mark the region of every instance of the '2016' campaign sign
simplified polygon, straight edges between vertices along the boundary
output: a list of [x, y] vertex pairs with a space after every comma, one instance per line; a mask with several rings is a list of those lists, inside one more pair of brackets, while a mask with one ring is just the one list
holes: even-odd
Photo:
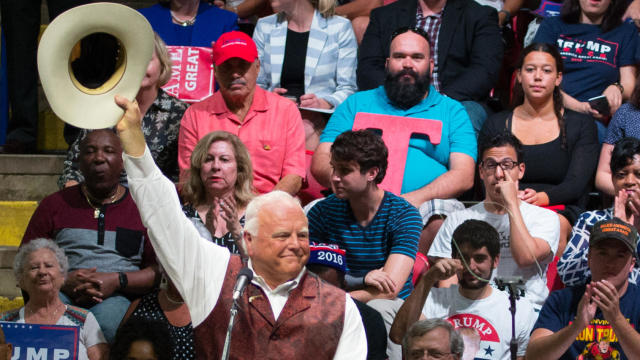
[[167, 46], [168, 51], [172, 62], [172, 73], [171, 78], [167, 84], [162, 87], [167, 93], [185, 102], [198, 102], [213, 94], [214, 90], [214, 76], [212, 54], [212, 49], [205, 47], [175, 46]]
[[4, 332], [7, 343], [13, 344], [13, 353], [11, 360], [78, 360], [78, 352], [80, 329], [78, 326], [45, 325], [33, 324], [22, 324], [11, 322], [0, 322], [0, 326]]

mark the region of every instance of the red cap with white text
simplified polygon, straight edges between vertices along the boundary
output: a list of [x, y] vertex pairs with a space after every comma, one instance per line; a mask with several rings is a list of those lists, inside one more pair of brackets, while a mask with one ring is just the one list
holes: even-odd
[[248, 62], [254, 62], [258, 55], [257, 49], [255, 44], [251, 37], [244, 33], [239, 31], [233, 31], [222, 34], [216, 41], [213, 47], [213, 60], [216, 66], [218, 66], [231, 58], [237, 57]]

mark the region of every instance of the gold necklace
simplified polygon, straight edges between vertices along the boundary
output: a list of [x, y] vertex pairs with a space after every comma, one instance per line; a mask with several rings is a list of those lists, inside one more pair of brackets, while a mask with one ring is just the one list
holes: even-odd
[[112, 204], [117, 200], [119, 199], [120, 195], [120, 187], [121, 186], [117, 185], [115, 193], [109, 198], [109, 202], [100, 204], [100, 206], [95, 206], [91, 200], [87, 189], [85, 184], [83, 184], [81, 188], [81, 192], [82, 192], [87, 202], [94, 210], [94, 219], [96, 219], [100, 216], [101, 210], [101, 206], [104, 205], [108, 204]]

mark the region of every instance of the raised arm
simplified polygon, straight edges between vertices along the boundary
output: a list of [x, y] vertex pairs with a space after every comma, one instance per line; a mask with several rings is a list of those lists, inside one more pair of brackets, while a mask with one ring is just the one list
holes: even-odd
[[448, 278], [452, 276], [459, 270], [464, 269], [459, 259], [443, 259], [433, 266], [424, 274], [420, 278], [413, 291], [400, 308], [391, 327], [389, 335], [390, 339], [395, 343], [400, 344], [406, 332], [412, 324], [422, 318], [422, 311], [430, 291], [437, 282]]
[[[520, 208], [520, 204], [517, 195], [518, 189], [516, 184], [508, 172], [504, 172], [505, 176], [505, 180], [500, 182], [500, 192], [504, 199], [504, 203], [509, 217], [510, 229], [510, 248], [513, 259], [519, 267], [527, 267], [544, 260], [551, 255], [555, 250], [543, 239], [531, 235], [524, 221]], [[553, 226], [559, 229], [559, 221], [556, 215], [553, 217], [556, 221], [547, 226]]]
[[116, 127], [123, 146], [124, 153], [123, 157], [132, 196], [138, 207], [143, 223], [147, 227], [150, 239], [160, 262], [188, 305], [194, 327], [202, 322], [214, 307], [219, 295], [230, 255], [227, 249], [215, 245], [199, 237], [198, 231], [182, 211], [174, 184], [163, 175], [155, 164], [146, 145], [140, 125], [140, 114], [137, 104], [122, 97], [116, 97], [116, 101], [126, 112]]

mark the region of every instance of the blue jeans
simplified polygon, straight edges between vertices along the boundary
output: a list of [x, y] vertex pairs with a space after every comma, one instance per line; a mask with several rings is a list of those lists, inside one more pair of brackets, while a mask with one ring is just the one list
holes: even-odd
[[[108, 343], [112, 344], [115, 338], [116, 332], [131, 302], [124, 296], [117, 293], [90, 308], [89, 311], [95, 316]], [[61, 292], [59, 294], [60, 299], [66, 304], [74, 305], [71, 299]]]
[[470, 119], [476, 134], [476, 138], [479, 135], [484, 123], [487, 119], [488, 115], [486, 111], [482, 105], [477, 102], [473, 101], [462, 101], [461, 103], [464, 107]]

